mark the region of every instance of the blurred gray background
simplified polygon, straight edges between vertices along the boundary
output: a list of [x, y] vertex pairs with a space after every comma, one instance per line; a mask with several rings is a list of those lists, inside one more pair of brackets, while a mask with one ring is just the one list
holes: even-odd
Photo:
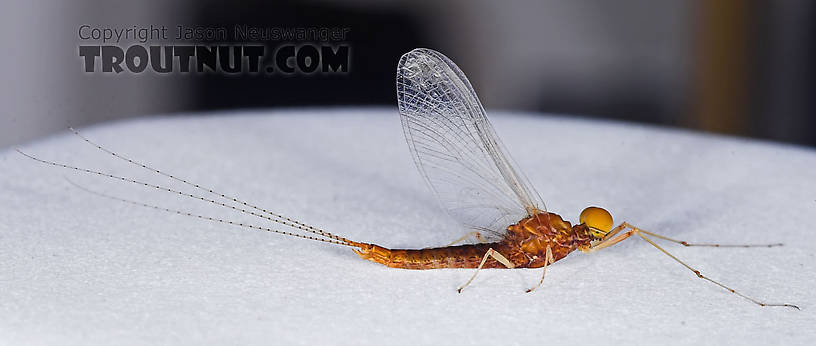
[[[275, 2], [252, 0], [239, 2], [201, 1], [103, 1], [99, 0], [41, 1], [10, 0], [0, 4], [2, 42], [6, 48], [1, 55], [3, 113], [0, 119], [0, 147], [10, 146], [65, 129], [68, 124], [81, 125], [132, 116], [226, 109], [345, 105], [395, 105], [394, 74], [398, 56], [415, 47], [428, 47], [443, 52], [458, 64], [470, 78], [486, 108], [537, 111], [667, 125], [816, 146], [814, 41], [814, 1], [649, 1], [645, 0], [515, 1], [393, 1], [385, 3], [372, 0]], [[227, 76], [215, 74], [122, 74], [84, 73], [78, 51], [78, 27], [82, 25], [124, 27], [135, 25], [250, 25], [276, 27], [349, 27], [348, 43], [352, 50], [351, 68], [348, 74], [321, 76]]]

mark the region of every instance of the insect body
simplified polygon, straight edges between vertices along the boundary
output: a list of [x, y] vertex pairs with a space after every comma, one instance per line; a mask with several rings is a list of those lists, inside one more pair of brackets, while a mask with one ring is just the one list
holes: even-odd
[[484, 110], [470, 83], [460, 69], [444, 55], [428, 49], [415, 49], [401, 57], [397, 70], [397, 93], [400, 114], [407, 142], [418, 169], [444, 209], [466, 227], [479, 230], [473, 233], [480, 243], [421, 249], [391, 249], [377, 245], [351, 240], [278, 214], [148, 166], [108, 150], [84, 137], [74, 130], [84, 141], [117, 158], [193, 187], [203, 193], [193, 194], [106, 173], [40, 159], [20, 151], [24, 155], [42, 163], [114, 179], [183, 196], [210, 203], [292, 228], [298, 231], [282, 231], [262, 226], [236, 222], [136, 202], [91, 191], [107, 197], [134, 204], [216, 222], [350, 247], [362, 258], [394, 268], [410, 269], [477, 268], [470, 280], [459, 288], [460, 292], [473, 281], [481, 268], [543, 268], [541, 280], [531, 291], [542, 284], [547, 266], [578, 250], [589, 254], [636, 235], [691, 271], [697, 276], [762, 306], [781, 306], [799, 308], [791, 304], [768, 304], [742, 294], [702, 274], [655, 243], [654, 238], [689, 246], [740, 247], [772, 247], [782, 244], [748, 245], [692, 244], [643, 230], [624, 222], [615, 227], [610, 213], [599, 207], [588, 207], [580, 214], [579, 223], [574, 226], [557, 214], [548, 212], [536, 191], [513, 162], [487, 118]]
[[466, 268], [478, 268], [483, 257], [490, 248], [503, 256], [511, 265], [504, 264], [495, 258], [486, 260], [482, 268], [538, 268], [546, 266], [547, 253], [550, 253], [550, 264], [565, 257], [571, 252], [578, 249], [588, 250], [592, 241], [597, 240], [585, 224], [577, 225], [573, 227], [556, 214], [548, 214], [538, 213], [508, 227], [504, 238], [496, 242], [411, 250], [393, 250], [370, 244], [359, 244], [360, 250], [355, 251], [363, 258], [395, 268], [412, 269]]

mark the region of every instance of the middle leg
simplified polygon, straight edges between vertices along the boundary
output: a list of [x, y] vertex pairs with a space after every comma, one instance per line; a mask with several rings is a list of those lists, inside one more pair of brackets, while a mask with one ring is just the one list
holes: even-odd
[[536, 286], [526, 290], [526, 293], [529, 293], [541, 286], [544, 280], [546, 273], [547, 266], [555, 262], [554, 257], [553, 257], [551, 248], [548, 246], [546, 250], [545, 259], [545, 264], [542, 269], [543, 269], [541, 278], [537, 285]]

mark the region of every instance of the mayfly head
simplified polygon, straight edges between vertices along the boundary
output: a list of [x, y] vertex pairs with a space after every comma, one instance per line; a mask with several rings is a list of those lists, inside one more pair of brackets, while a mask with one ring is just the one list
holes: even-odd
[[595, 239], [602, 239], [611, 229], [613, 225], [613, 219], [611, 214], [606, 210], [599, 207], [591, 206], [584, 209], [581, 213], [579, 218], [579, 222], [587, 226]]

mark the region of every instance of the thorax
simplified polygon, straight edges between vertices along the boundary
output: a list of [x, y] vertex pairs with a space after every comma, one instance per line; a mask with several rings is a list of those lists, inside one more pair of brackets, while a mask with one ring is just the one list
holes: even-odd
[[591, 237], [587, 228], [583, 225], [572, 226], [569, 222], [562, 219], [559, 215], [552, 213], [541, 213], [528, 217], [508, 227], [506, 236], [501, 242], [510, 249], [513, 263], [520, 267], [529, 267], [534, 268], [544, 266], [546, 250], [549, 246], [556, 262], [573, 251], [590, 245]]

